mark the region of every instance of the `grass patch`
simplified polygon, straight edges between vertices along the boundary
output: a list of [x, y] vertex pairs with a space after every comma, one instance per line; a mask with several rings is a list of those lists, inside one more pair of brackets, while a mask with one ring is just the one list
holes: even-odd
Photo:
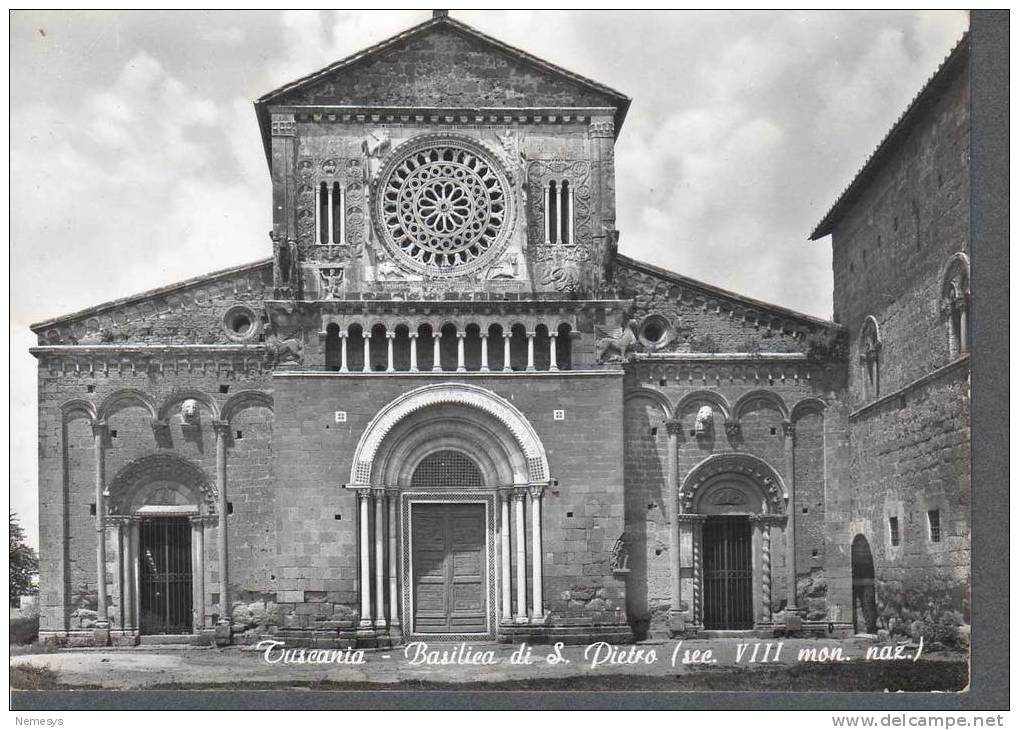
[[10, 666], [10, 685], [12, 689], [31, 690], [43, 690], [62, 689], [66, 687], [60, 683], [56, 672], [48, 668], [29, 665]]
[[585, 691], [649, 690], [666, 691], [845, 691], [849, 692], [900, 691], [909, 692], [960, 691], [968, 685], [969, 669], [967, 663], [954, 661], [910, 662], [879, 663], [799, 664], [790, 666], [725, 669], [712, 669], [670, 676], [606, 675], [589, 675], [572, 677], [461, 683], [414, 680], [396, 683], [315, 681], [298, 681], [186, 684], [174, 683], [145, 687], [160, 690], [274, 690], [296, 688], [323, 691], [401, 690], [524, 691], [560, 690]]

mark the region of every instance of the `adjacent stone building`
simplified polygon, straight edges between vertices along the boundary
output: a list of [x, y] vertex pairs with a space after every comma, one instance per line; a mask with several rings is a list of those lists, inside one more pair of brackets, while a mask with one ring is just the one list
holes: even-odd
[[133, 643], [150, 635], [176, 634], [222, 643], [275, 636], [299, 643], [375, 646], [411, 639], [612, 641], [724, 631], [839, 633], [927, 620], [968, 621], [967, 172], [966, 43], [961, 44], [815, 232], [835, 238], [835, 323], [809, 317], [633, 260], [617, 251], [613, 149], [631, 101], [623, 94], [503, 44], [439, 12], [429, 21], [262, 97], [255, 105], [273, 186], [272, 257], [38, 324], [42, 637], [68, 644]]

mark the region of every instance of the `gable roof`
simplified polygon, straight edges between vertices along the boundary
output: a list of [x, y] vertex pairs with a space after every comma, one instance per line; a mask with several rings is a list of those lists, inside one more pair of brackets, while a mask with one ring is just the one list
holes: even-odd
[[91, 306], [87, 308], [28, 325], [30, 329], [38, 335], [48, 329], [101, 314], [116, 309], [174, 294], [189, 289], [215, 283], [225, 279], [258, 273], [271, 275], [273, 260], [271, 258], [215, 271], [125, 297]]
[[576, 73], [562, 68], [485, 34], [472, 27], [438, 11], [430, 19], [317, 71], [286, 84], [260, 97], [255, 103], [255, 107], [267, 156], [269, 155], [270, 131], [268, 107], [285, 102], [286, 97], [305, 89], [325, 79], [350, 70], [404, 44], [439, 30], [446, 29], [479, 43], [495, 53], [500, 54], [543, 73], [552, 75], [577, 88], [604, 97], [615, 110], [615, 135], [619, 133], [631, 102], [629, 97], [607, 86]]
[[867, 182], [876, 174], [882, 163], [908, 135], [914, 122], [922, 117], [923, 113], [939, 98], [939, 93], [952, 75], [963, 67], [963, 61], [968, 58], [969, 44], [969, 35], [968, 30], [948, 55], [937, 70], [928, 80], [864, 164], [850, 184], [841, 194], [810, 235], [810, 240], [817, 240], [831, 233], [848, 206], [853, 202]]
[[705, 296], [725, 300], [749, 310], [765, 313], [774, 317], [793, 321], [810, 328], [835, 329], [841, 327], [838, 323], [803, 313], [737, 293], [712, 284], [697, 280], [664, 268], [617, 253], [616, 263], [632, 270], [649, 274], [667, 281], [673, 282]]

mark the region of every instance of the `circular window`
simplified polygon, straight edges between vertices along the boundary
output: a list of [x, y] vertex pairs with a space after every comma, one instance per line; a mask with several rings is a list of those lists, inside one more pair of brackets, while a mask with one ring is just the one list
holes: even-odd
[[670, 326], [668, 321], [665, 317], [655, 314], [646, 316], [642, 321], [639, 332], [639, 336], [642, 343], [650, 349], [657, 349], [665, 346], [669, 342], [670, 336]]
[[244, 341], [250, 339], [258, 332], [258, 318], [252, 310], [245, 306], [236, 306], [231, 308], [224, 314], [223, 321], [224, 330], [228, 338], [234, 341]]
[[383, 242], [398, 263], [415, 272], [441, 276], [453, 276], [467, 274], [485, 266], [502, 251], [512, 224], [513, 208], [511, 186], [505, 174], [489, 153], [479, 145], [468, 140], [430, 137], [401, 147], [381, 172], [375, 192], [376, 216]]

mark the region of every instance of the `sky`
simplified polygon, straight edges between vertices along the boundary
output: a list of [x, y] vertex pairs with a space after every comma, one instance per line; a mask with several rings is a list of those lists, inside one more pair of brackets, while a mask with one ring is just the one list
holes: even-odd
[[[11, 34], [11, 502], [37, 544], [36, 361], [26, 352], [34, 342], [29, 323], [270, 255], [271, 187], [251, 102], [271, 90], [427, 19], [431, 11], [12, 11]], [[860, 12], [454, 11], [450, 15], [499, 39], [628, 94], [634, 101], [616, 145], [617, 219], [622, 253], [716, 285], [812, 315], [831, 318], [831, 241], [808, 242], [808, 235], [966, 29], [967, 15], [959, 11]]]

